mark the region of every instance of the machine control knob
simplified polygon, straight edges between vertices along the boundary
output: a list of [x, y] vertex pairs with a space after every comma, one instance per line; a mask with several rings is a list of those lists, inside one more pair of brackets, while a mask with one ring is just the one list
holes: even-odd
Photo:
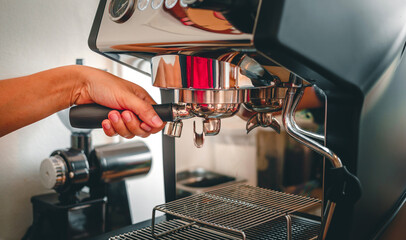
[[60, 156], [56, 155], [50, 157], [43, 160], [40, 166], [40, 176], [41, 182], [43, 186], [49, 189], [55, 189], [55, 190], [64, 185], [66, 181], [67, 171], [66, 165], [64, 159]]

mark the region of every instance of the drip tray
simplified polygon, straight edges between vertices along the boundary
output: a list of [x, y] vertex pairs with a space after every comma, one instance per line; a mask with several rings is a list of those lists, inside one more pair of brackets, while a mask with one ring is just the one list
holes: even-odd
[[[292, 233], [291, 220], [292, 214], [302, 210], [307, 210], [321, 206], [321, 200], [307, 197], [290, 194], [243, 184], [236, 184], [204, 193], [194, 195], [164, 204], [156, 206], [153, 211], [152, 226], [152, 234], [158, 237], [166, 235], [179, 229], [174, 229], [162, 232], [154, 228], [156, 210], [173, 216], [194, 224], [194, 222], [203, 226], [213, 228], [226, 232], [239, 235], [239, 239], [247, 239], [248, 233], [259, 226], [281, 218], [285, 221], [285, 232]], [[291, 239], [291, 234], [289, 234], [288, 239]], [[182, 228], [190, 226], [187, 225]]]
[[[177, 219], [177, 220], [166, 221], [156, 225], [154, 230], [164, 232], [174, 229], [180, 229], [157, 239], [177, 239], [227, 240], [231, 240], [240, 239], [240, 237], [220, 230], [216, 230], [201, 226], [197, 224], [192, 224], [186, 221]], [[247, 239], [258, 240], [263, 240], [267, 239], [272, 240], [287, 239], [286, 222], [284, 218], [280, 218], [257, 226], [247, 231]], [[315, 221], [292, 215], [292, 239], [299, 240], [308, 240], [317, 237], [320, 229], [320, 222]], [[151, 240], [156, 239], [152, 235], [152, 230], [150, 226], [139, 230], [130, 232], [109, 238], [109, 240], [126, 240], [130, 239], [135, 240]], [[185, 224], [189, 227], [184, 228]]]
[[202, 168], [197, 169], [184, 171], [177, 173], [177, 181], [176, 185], [177, 193], [177, 198], [187, 197], [188, 196], [205, 192], [220, 188], [234, 184], [246, 182], [246, 180], [240, 179], [206, 170]]

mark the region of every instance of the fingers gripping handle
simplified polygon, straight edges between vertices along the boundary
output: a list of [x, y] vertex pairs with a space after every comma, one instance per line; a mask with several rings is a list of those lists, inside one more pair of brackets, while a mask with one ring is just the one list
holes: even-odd
[[[108, 118], [108, 113], [114, 109], [109, 108], [101, 105], [95, 104], [87, 104], [75, 106], [70, 109], [69, 116], [70, 123], [72, 127], [79, 128], [85, 128], [90, 129], [97, 128], [101, 128], [102, 126], [101, 124], [103, 120]], [[168, 104], [161, 104], [153, 105], [154, 109], [160, 118], [164, 121], [173, 121], [173, 117], [172, 104], [170, 103]], [[120, 113], [125, 110], [118, 110]]]

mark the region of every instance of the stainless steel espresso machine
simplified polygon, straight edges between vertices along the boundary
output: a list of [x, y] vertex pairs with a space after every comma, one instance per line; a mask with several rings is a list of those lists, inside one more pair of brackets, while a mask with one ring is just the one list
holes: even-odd
[[[154, 106], [161, 118], [168, 122], [164, 131], [164, 170], [166, 203], [153, 209], [152, 226], [115, 236], [109, 235], [113, 239], [378, 239], [401, 211], [405, 198], [406, 174], [405, 148], [402, 143], [406, 140], [405, 124], [406, 120], [403, 89], [406, 89], [406, 61], [403, 56], [406, 40], [406, 3], [394, 0], [391, 4], [372, 0], [350, 1], [232, 0], [101, 0], [96, 15], [89, 39], [91, 49], [113, 60], [151, 76], [153, 85], [162, 89], [162, 104]], [[222, 119], [232, 117], [239, 112], [248, 112], [250, 117], [246, 125], [247, 134], [257, 127], [270, 128], [278, 132], [283, 128], [291, 137], [324, 157], [322, 199], [311, 198], [245, 185], [227, 187], [175, 200], [175, 154], [174, 137], [181, 137], [183, 121], [190, 118], [201, 119], [203, 130], [199, 132], [194, 124], [193, 140], [196, 147], [201, 147], [207, 138], [215, 136], [221, 131]], [[321, 89], [326, 100], [324, 135], [304, 130], [297, 124], [294, 114], [306, 87], [316, 86]], [[71, 108], [71, 124], [76, 127], [99, 127], [110, 109], [95, 105], [88, 105]], [[321, 205], [323, 210], [321, 218], [314, 220], [298, 212], [313, 205]], [[165, 212], [169, 220], [159, 223], [155, 218], [155, 212]], [[282, 122], [276, 121], [275, 114], [282, 114]], [[144, 62], [150, 63], [151, 69], [145, 67]]]

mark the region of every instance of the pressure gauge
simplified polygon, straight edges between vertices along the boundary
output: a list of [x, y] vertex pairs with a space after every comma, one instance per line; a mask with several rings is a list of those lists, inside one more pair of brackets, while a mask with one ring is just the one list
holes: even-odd
[[149, 1], [150, 0], [138, 0], [138, 9], [142, 11], [146, 9], [148, 7]]
[[166, 0], [165, 3], [166, 8], [169, 9], [173, 8], [176, 4], [178, 0]]
[[122, 23], [126, 21], [130, 18], [134, 11], [135, 0], [111, 0], [109, 7], [109, 11], [110, 19], [115, 22], [120, 23]]
[[152, 0], [152, 1], [151, 5], [153, 9], [158, 9], [162, 5], [164, 0]]

